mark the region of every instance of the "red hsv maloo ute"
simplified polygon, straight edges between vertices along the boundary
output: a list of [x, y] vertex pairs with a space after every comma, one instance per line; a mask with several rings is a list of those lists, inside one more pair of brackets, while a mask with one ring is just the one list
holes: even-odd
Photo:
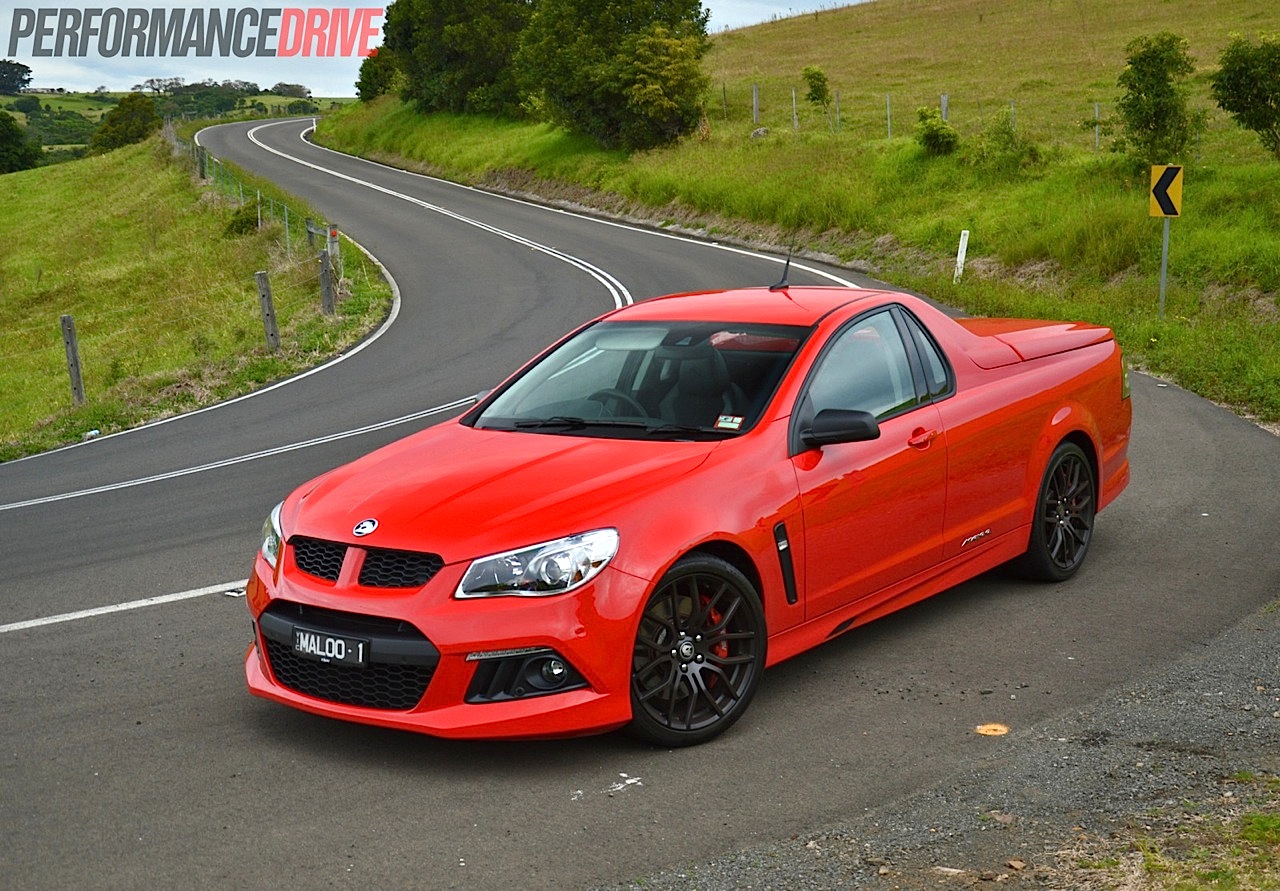
[[1085, 324], [985, 319], [954, 320], [919, 298], [887, 291], [781, 286], [656, 298], [606, 314], [555, 343], [461, 417], [411, 436], [306, 483], [271, 512], [246, 595], [257, 633], [245, 664], [250, 692], [319, 715], [454, 738], [552, 737], [627, 728], [652, 744], [679, 746], [707, 741], [740, 719], [756, 692], [765, 668], [1014, 559], [1031, 578], [1059, 582], [1072, 577], [1086, 557], [1098, 514], [1127, 484], [1131, 409], [1125, 362], [1110, 329]]

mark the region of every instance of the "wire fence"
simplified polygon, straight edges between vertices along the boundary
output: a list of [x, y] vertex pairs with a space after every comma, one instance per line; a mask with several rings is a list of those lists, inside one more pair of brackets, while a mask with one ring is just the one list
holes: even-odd
[[919, 108], [938, 108], [943, 118], [964, 134], [978, 133], [994, 120], [1007, 121], [1014, 130], [1061, 143], [1102, 151], [1108, 118], [1113, 114], [1113, 102], [1084, 100], [1076, 103], [1064, 103], [1035, 96], [996, 98], [957, 94], [871, 93], [865, 90], [831, 88], [825, 104], [809, 100], [806, 87], [756, 83], [748, 87], [721, 85], [707, 110], [709, 125], [749, 126], [762, 135], [758, 128], [788, 130], [798, 133], [828, 132], [866, 140], [913, 136]]
[[[96, 299], [92, 309], [62, 312], [51, 306], [47, 320], [27, 314], [6, 324], [0, 348], [0, 391], [7, 377], [13, 387], [61, 376], [70, 384], [72, 403], [82, 406], [94, 394], [127, 377], [148, 373], [152, 354], [177, 351], [201, 360], [225, 350], [228, 340], [244, 353], [281, 349], [280, 332], [294, 320], [317, 311], [331, 316], [349, 289], [345, 280], [337, 225], [319, 225], [306, 213], [193, 142], [179, 138], [168, 122], [163, 131], [177, 161], [199, 179], [208, 218], [208, 241], [216, 251], [220, 235], [260, 234], [270, 240], [266, 268], [242, 278], [221, 278], [203, 289], [187, 286], [170, 294], [117, 300], [113, 305]], [[72, 262], [65, 270], [38, 270], [28, 296], [13, 295], [17, 302], [40, 301], [40, 294], [76, 295], [103, 287], [94, 268]], [[228, 262], [244, 263], [247, 254], [228, 241]], [[84, 376], [90, 375], [95, 385], [87, 394]], [[148, 274], [163, 276], [169, 271], [159, 267]], [[14, 278], [5, 284], [13, 294]], [[223, 223], [230, 206], [230, 223]]]

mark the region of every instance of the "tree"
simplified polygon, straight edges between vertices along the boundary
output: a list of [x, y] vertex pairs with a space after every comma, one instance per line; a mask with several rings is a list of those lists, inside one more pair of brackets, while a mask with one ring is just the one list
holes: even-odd
[[356, 85], [357, 95], [361, 102], [368, 102], [395, 89], [399, 74], [399, 70], [395, 54], [385, 47], [374, 48], [362, 63]]
[[140, 93], [132, 93], [122, 99], [117, 106], [104, 116], [90, 143], [91, 152], [100, 153], [142, 141], [161, 127], [162, 121], [151, 98]]
[[272, 87], [268, 92], [276, 95], [301, 99], [307, 99], [311, 97], [311, 90], [304, 85], [279, 82]]
[[28, 87], [32, 78], [32, 71], [27, 65], [11, 60], [0, 60], [0, 94], [9, 95], [17, 95]]
[[1256, 46], [1237, 34], [1220, 55], [1220, 68], [1211, 78], [1211, 92], [1218, 105], [1240, 125], [1257, 133], [1266, 149], [1280, 161], [1280, 36], [1263, 36]]
[[[397, 0], [387, 9], [383, 45], [404, 75], [404, 96], [423, 112], [444, 111], [508, 114], [517, 112], [521, 96], [511, 63], [529, 18], [530, 4], [524, 0]], [[374, 63], [366, 59], [372, 74]]]
[[1204, 130], [1206, 115], [1189, 109], [1189, 88], [1184, 82], [1195, 70], [1195, 65], [1188, 53], [1188, 40], [1170, 32], [1162, 32], [1155, 35], [1136, 38], [1126, 46], [1127, 66], [1118, 78], [1118, 84], [1124, 91], [1115, 106], [1123, 127], [1125, 140], [1140, 159], [1149, 163], [1166, 163], [1180, 158], [1196, 136]]
[[808, 91], [805, 96], [806, 100], [822, 109], [825, 114], [832, 100], [832, 96], [828, 79], [824, 72], [816, 66], [806, 66], [802, 72], [802, 76], [808, 86]]
[[555, 123], [590, 136], [605, 146], [639, 150], [669, 142], [697, 127], [708, 81], [699, 66], [708, 46], [706, 30], [708, 15], [698, 0], [618, 0], [604, 5], [596, 0], [542, 0], [536, 5], [515, 60], [523, 83], [546, 115]]
[[39, 163], [41, 155], [41, 147], [28, 138], [13, 116], [6, 112], [0, 111], [0, 174], [13, 172], [34, 167]]

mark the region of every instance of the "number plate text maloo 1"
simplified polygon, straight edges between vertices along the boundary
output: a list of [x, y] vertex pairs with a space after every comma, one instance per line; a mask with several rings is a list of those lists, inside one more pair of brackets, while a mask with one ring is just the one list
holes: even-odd
[[299, 655], [326, 663], [335, 663], [355, 667], [367, 666], [369, 645], [367, 640], [337, 636], [308, 629], [295, 627], [293, 633], [293, 650]]

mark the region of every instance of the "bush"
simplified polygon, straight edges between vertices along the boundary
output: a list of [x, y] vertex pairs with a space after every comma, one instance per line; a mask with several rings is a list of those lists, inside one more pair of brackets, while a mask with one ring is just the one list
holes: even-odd
[[90, 143], [92, 152], [100, 153], [142, 141], [161, 127], [162, 121], [151, 98], [139, 93], [130, 93], [110, 112], [104, 116]]
[[918, 121], [916, 129], [916, 138], [926, 153], [931, 156], [940, 156], [952, 154], [958, 149], [960, 141], [958, 131], [942, 118], [941, 111], [936, 108], [919, 108], [917, 111]]
[[40, 159], [41, 149], [37, 144], [31, 142], [13, 117], [6, 112], [0, 112], [0, 174], [18, 171], [36, 166]]
[[1195, 72], [1194, 62], [1188, 54], [1188, 40], [1170, 32], [1162, 32], [1156, 35], [1136, 38], [1127, 45], [1127, 66], [1117, 79], [1124, 92], [1115, 105], [1124, 133], [1122, 148], [1131, 150], [1139, 159], [1152, 164], [1166, 163], [1179, 159], [1193, 141], [1206, 128], [1206, 114], [1190, 110], [1188, 105], [1189, 89], [1183, 81]]
[[229, 237], [236, 237], [251, 234], [257, 231], [259, 210], [256, 204], [246, 203], [235, 210], [223, 233]]
[[1219, 71], [1210, 78], [1212, 95], [1219, 106], [1230, 114], [1238, 124], [1257, 133], [1266, 149], [1280, 161], [1280, 36], [1263, 37], [1259, 45], [1255, 45], [1236, 34], [1221, 54]]
[[1012, 113], [1006, 108], [988, 120], [979, 136], [967, 146], [962, 155], [963, 160], [970, 165], [1007, 173], [1014, 173], [1042, 164], [1046, 158], [1038, 145], [1028, 138], [1019, 134], [1015, 128]]

